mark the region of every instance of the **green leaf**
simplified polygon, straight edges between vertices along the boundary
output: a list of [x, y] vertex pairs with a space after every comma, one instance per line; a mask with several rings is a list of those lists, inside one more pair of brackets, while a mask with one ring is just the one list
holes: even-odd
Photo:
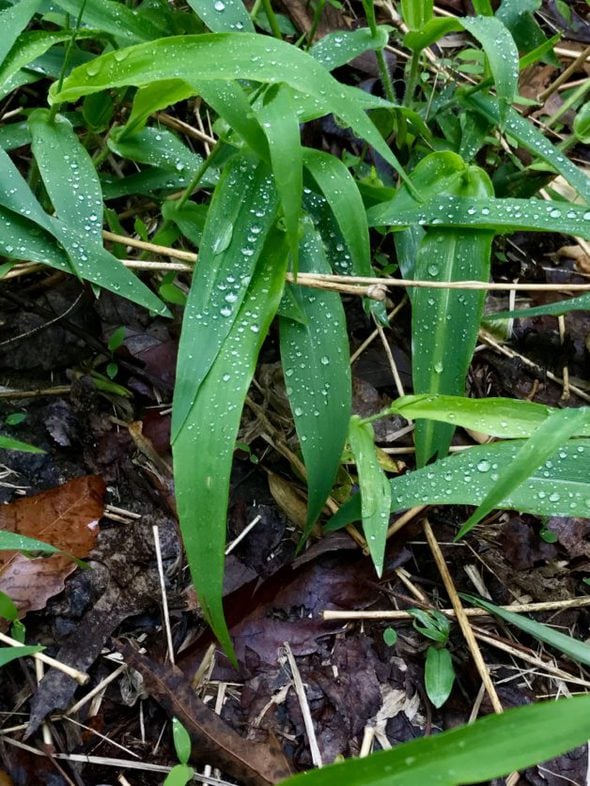
[[18, 618], [18, 609], [10, 597], [4, 592], [0, 591], [0, 617], [12, 622], [16, 621]]
[[27, 184], [7, 154], [0, 148], [0, 167], [2, 174], [0, 181], [0, 213], [3, 223], [3, 230], [0, 234], [0, 249], [5, 257], [19, 259], [25, 259], [46, 264], [69, 273], [75, 271], [81, 277], [108, 289], [161, 314], [167, 314], [168, 310], [154, 294], [135, 276], [122, 266], [118, 260], [96, 243], [86, 243], [80, 237], [80, 232], [44, 212]]
[[401, 0], [401, 10], [403, 19], [410, 30], [422, 30], [427, 23], [433, 18], [433, 0]]
[[[280, 340], [282, 365], [289, 399], [308, 477], [308, 511], [305, 535], [307, 535], [320, 514], [335, 480], [347, 434], [351, 408], [351, 385], [348, 342], [345, 316], [340, 297], [337, 293], [291, 285], [286, 290], [292, 295], [304, 320], [296, 321], [282, 317], [280, 321]], [[302, 272], [330, 272], [320, 237], [307, 220], [305, 224], [305, 232], [300, 249], [300, 268]]]
[[425, 688], [429, 699], [436, 708], [440, 708], [447, 700], [451, 692], [455, 678], [455, 673], [451, 656], [447, 649], [430, 646], [427, 651], [425, 666]]
[[[0, 98], [8, 94], [19, 83], [13, 83], [22, 68], [28, 66], [52, 47], [56, 45], [70, 40], [72, 35], [71, 30], [50, 32], [44, 31], [37, 31], [25, 32], [19, 37], [0, 67]], [[78, 31], [77, 37], [81, 39], [97, 38], [97, 31]], [[34, 79], [40, 78], [35, 74]]]
[[87, 94], [107, 89], [132, 85], [142, 87], [155, 81], [179, 78], [196, 86], [206, 81], [230, 81], [244, 79], [273, 84], [284, 82], [294, 90], [317, 99], [327, 112], [333, 112], [378, 151], [405, 180], [403, 169], [379, 133], [362, 108], [362, 91], [339, 84], [313, 57], [278, 39], [247, 33], [215, 33], [195, 36], [178, 36], [132, 47], [103, 55], [87, 65], [76, 68], [64, 81], [60, 93], [54, 84], [50, 91], [50, 102], [74, 101]]
[[42, 178], [58, 218], [88, 242], [95, 242], [102, 245], [103, 205], [100, 183], [90, 155], [82, 145], [73, 130], [71, 123], [59, 114], [53, 119], [48, 109], [36, 109], [31, 114], [29, 120], [32, 137], [32, 149]]
[[0, 667], [7, 665], [10, 662], [18, 658], [28, 656], [43, 651], [44, 648], [40, 646], [26, 646], [18, 647], [0, 647]]
[[[590, 204], [590, 180], [582, 169], [573, 164], [566, 155], [547, 140], [544, 136], [530, 121], [522, 117], [514, 108], [508, 108], [504, 122], [504, 131], [520, 145], [552, 166], [558, 173], [562, 175], [586, 202]], [[497, 124], [500, 120], [497, 101], [491, 97], [480, 93], [476, 93], [469, 95], [459, 96], [459, 101], [469, 108], [473, 109]]]
[[376, 27], [376, 35], [374, 36], [369, 28], [360, 28], [353, 31], [339, 30], [325, 35], [310, 48], [309, 53], [327, 69], [331, 71], [346, 64], [356, 57], [367, 51], [382, 49], [387, 43], [389, 35], [392, 29], [390, 26], [381, 25]]
[[350, 445], [356, 464], [362, 503], [362, 522], [367, 543], [378, 577], [382, 575], [387, 532], [390, 514], [391, 489], [386, 476], [379, 464], [375, 448], [373, 427], [368, 423], [364, 423], [358, 416], [353, 415], [350, 422], [349, 433]]
[[219, 33], [236, 31], [253, 33], [255, 29], [248, 12], [241, 0], [206, 0], [187, 0], [190, 6], [204, 23], [212, 32]]
[[[120, 135], [116, 130], [109, 135], [108, 146], [115, 153], [123, 158], [163, 169], [167, 169], [190, 179], [203, 163], [203, 158], [199, 155], [194, 153], [185, 145], [169, 130], [149, 127], [131, 134]], [[212, 185], [212, 179], [210, 174], [202, 182], [207, 185]]]
[[192, 744], [191, 739], [186, 729], [176, 717], [173, 717], [172, 722], [172, 727], [173, 737], [176, 754], [180, 763], [186, 765], [188, 762], [191, 754]]
[[[399, 398], [390, 406], [389, 411], [393, 414], [399, 414], [408, 419], [420, 418], [437, 420], [505, 439], [521, 439], [529, 437], [553, 414], [561, 410], [532, 402], [507, 398], [495, 398], [475, 399], [458, 396], [434, 395], [411, 395]], [[590, 425], [582, 422], [575, 436], [590, 436]], [[575, 409], [590, 413], [590, 407]]]
[[590, 666], [590, 646], [583, 641], [564, 634], [547, 625], [535, 621], [523, 615], [501, 608], [486, 600], [462, 593], [461, 597], [474, 605], [486, 610], [530, 635], [537, 640], [548, 644], [576, 662]]
[[573, 124], [573, 129], [576, 139], [583, 144], [590, 144], [590, 102], [586, 102], [577, 112]]
[[[412, 363], [413, 385], [415, 393], [462, 395], [464, 391], [465, 380], [475, 346], [483, 312], [485, 292], [475, 290], [418, 288], [411, 291], [412, 311]], [[434, 226], [429, 228], [418, 247], [413, 276], [419, 280], [439, 281], [488, 280], [492, 237], [492, 232], [472, 232]], [[493, 189], [487, 175], [478, 167], [468, 166], [453, 153], [433, 153], [421, 162], [412, 175], [419, 190], [425, 175], [439, 171], [442, 176], [438, 178], [439, 190], [446, 186], [453, 193], [463, 195], [467, 198], [490, 195]], [[447, 452], [454, 430], [452, 425], [419, 420], [416, 424], [415, 439], [418, 466], [422, 466], [435, 454], [442, 456]], [[400, 197], [407, 200], [409, 194], [405, 193]]]
[[575, 297], [565, 300], [549, 303], [539, 306], [527, 308], [523, 308], [499, 312], [485, 318], [494, 321], [508, 319], [516, 319], [520, 318], [524, 319], [539, 316], [553, 315], [558, 316], [573, 311], [581, 311], [590, 310], [590, 293]]
[[164, 782], [163, 786], [184, 786], [192, 780], [194, 775], [194, 770], [189, 766], [182, 764], [178, 764], [171, 769]]
[[0, 550], [36, 551], [46, 553], [57, 553], [60, 551], [53, 546], [36, 539], [25, 536], [18, 533], [0, 530]]
[[302, 152], [299, 128], [299, 120], [289, 85], [272, 85], [264, 97], [263, 106], [256, 111], [268, 142], [270, 161], [276, 188], [279, 194], [292, 261], [292, 269], [296, 273], [298, 268], [299, 222], [303, 188], [302, 165]]
[[2, 29], [2, 37], [0, 40], [0, 65], [2, 64], [20, 34], [27, 26], [41, 4], [41, 0], [19, 0], [21, 1], [5, 9], [0, 12], [0, 29]]
[[501, 234], [520, 231], [558, 232], [590, 239], [590, 209], [570, 203], [551, 201], [508, 198], [504, 199], [450, 196], [432, 197], [422, 204], [416, 203], [414, 207], [398, 204], [396, 200], [368, 209], [369, 226], [409, 227], [415, 224], [445, 227], [486, 229]]
[[128, 135], [133, 135], [142, 130], [147, 120], [152, 114], [173, 104], [189, 98], [194, 92], [190, 85], [179, 79], [172, 79], [168, 80], [157, 81], [152, 84], [148, 84], [138, 90], [134, 98], [131, 112], [127, 123], [119, 129], [116, 129], [116, 139], [121, 141]]
[[195, 268], [183, 320], [172, 417], [172, 439], [176, 438], [189, 413], [201, 386], [236, 320], [253, 272], [257, 264], [268, 234], [277, 217], [278, 199], [265, 164], [237, 156], [226, 166], [210, 205], [200, 247], [199, 263]]
[[590, 735], [590, 696], [579, 696], [574, 698], [535, 704], [510, 710], [501, 715], [490, 715], [477, 721], [473, 724], [399, 745], [394, 749], [297, 775], [284, 781], [283, 786], [359, 786], [456, 786], [490, 780], [552, 758], [586, 742]]
[[[457, 537], [462, 537], [468, 532], [492, 510], [500, 505], [501, 501], [522, 485], [536, 469], [540, 467], [554, 452], [572, 436], [590, 427], [590, 408], [572, 409], [554, 411], [535, 431], [533, 435], [524, 443], [510, 464], [503, 469], [494, 485], [488, 492], [475, 511], [461, 528]], [[553, 492], [548, 499], [555, 495], [559, 500], [559, 493]]]
[[[232, 457], [239, 426], [242, 406], [254, 373], [259, 351], [281, 299], [287, 262], [287, 245], [282, 234], [272, 230], [266, 237], [265, 245], [240, 308], [209, 367], [186, 417], [179, 426], [173, 446], [175, 488], [181, 532], [193, 581], [203, 613], [229, 657], [233, 658], [233, 650], [223, 611], [222, 598], [227, 508]], [[187, 349], [191, 326], [189, 321], [183, 349]], [[183, 357], [181, 353], [178, 365], [182, 368]]]
[[[392, 513], [423, 505], [478, 505], [484, 500], [500, 477], [500, 469], [512, 463], [524, 443], [520, 439], [473, 448], [440, 460], [422, 469], [392, 479]], [[535, 469], [527, 480], [497, 504], [500, 509], [516, 510], [540, 516], [590, 517], [590, 440], [586, 438], [569, 440], [539, 467]], [[361, 519], [360, 500], [356, 494], [325, 526], [326, 531], [331, 531]]]
[[0, 449], [43, 454], [45, 451], [35, 446], [29, 444], [6, 436], [0, 435]]
[[[87, 0], [84, 8], [83, 21], [84, 25], [110, 34], [119, 40], [129, 43], [144, 41], [150, 41], [166, 34], [165, 15], [160, 15], [163, 22], [157, 23], [140, 9], [132, 9], [121, 3], [114, 0]], [[57, 4], [76, 19], [80, 10], [80, 0], [54, 0]], [[83, 31], [78, 31], [77, 37]]]
[[498, 121], [503, 125], [509, 107], [517, 95], [519, 66], [518, 50], [510, 32], [498, 18], [491, 16], [478, 16], [447, 19], [432, 19], [417, 32], [409, 32], [404, 39], [405, 46], [417, 51], [429, 46], [441, 37], [449, 33], [464, 29], [480, 42], [487, 58], [497, 92]]

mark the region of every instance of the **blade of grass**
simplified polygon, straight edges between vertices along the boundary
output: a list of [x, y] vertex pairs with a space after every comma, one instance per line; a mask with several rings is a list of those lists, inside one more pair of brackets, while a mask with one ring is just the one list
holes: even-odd
[[[289, 398], [308, 476], [308, 514], [304, 537], [308, 534], [320, 514], [335, 480], [347, 434], [351, 408], [351, 382], [346, 322], [340, 296], [336, 293], [319, 290], [314, 291], [291, 284], [288, 289], [305, 321], [280, 318], [280, 339], [282, 366]], [[302, 272], [325, 272], [329, 270], [321, 239], [308, 220], [305, 224], [305, 232], [300, 249], [300, 268]]]
[[356, 57], [368, 51], [381, 49], [387, 44], [389, 35], [393, 28], [384, 25], [377, 27], [377, 35], [373, 36], [372, 31], [368, 28], [362, 28], [352, 31], [339, 30], [325, 35], [309, 49], [309, 53], [327, 69], [331, 71], [346, 64]]
[[0, 28], [3, 32], [0, 41], [0, 64], [2, 64], [9, 52], [40, 6], [42, 0], [21, 0], [18, 3], [5, 9], [0, 12]]
[[[504, 131], [521, 146], [548, 163], [560, 174], [561, 174], [586, 202], [590, 204], [590, 182], [583, 170], [575, 165], [538, 130], [530, 121], [522, 117], [514, 108], [509, 108], [506, 114], [504, 125]], [[479, 93], [459, 97], [462, 103], [487, 117], [495, 123], [499, 123], [500, 115], [497, 101], [492, 97]]]
[[551, 315], [557, 316], [574, 311], [583, 311], [590, 310], [590, 294], [585, 294], [578, 297], [573, 297], [569, 299], [528, 308], [523, 308], [495, 313], [488, 318], [495, 320], [522, 318]]
[[201, 607], [215, 634], [229, 656], [233, 658], [233, 650], [223, 611], [222, 598], [227, 508], [232, 457], [239, 426], [243, 403], [255, 369], [259, 350], [278, 307], [282, 292], [287, 261], [287, 245], [281, 233], [272, 231], [267, 234], [264, 249], [238, 313], [223, 341], [199, 388], [193, 403], [178, 431], [173, 446], [175, 488], [181, 531], [193, 581]]
[[422, 204], [411, 207], [406, 204], [396, 204], [396, 200], [368, 209], [369, 226], [386, 226], [404, 228], [413, 224], [486, 229], [502, 234], [519, 231], [546, 231], [563, 233], [590, 239], [590, 208], [569, 203], [511, 198], [504, 199], [451, 196], [430, 197]]
[[[153, 16], [148, 16], [139, 9], [132, 9], [121, 3], [113, 0], [87, 0], [84, 12], [83, 25], [108, 33], [117, 39], [126, 43], [136, 43], [153, 40], [166, 35], [165, 16], [162, 15], [162, 23], [156, 23]], [[55, 0], [56, 4], [76, 19], [80, 9], [79, 0]]]
[[275, 183], [281, 203], [287, 238], [289, 244], [293, 271], [296, 275], [298, 267], [299, 225], [303, 187], [302, 166], [303, 160], [298, 117], [289, 86], [285, 84], [272, 86], [264, 95], [262, 107], [255, 110], [268, 142], [270, 161]]
[[[510, 464], [505, 467], [476, 510], [461, 528], [457, 536], [461, 538], [516, 489], [522, 485], [553, 453], [573, 435], [590, 426], [590, 408], [556, 410], [537, 428], [533, 434], [522, 446]], [[550, 495], [555, 501], [559, 501], [559, 492], [553, 491]]]
[[249, 32], [253, 33], [255, 29], [248, 12], [241, 0], [219, 0], [213, 4], [210, 0], [188, 0], [188, 3], [197, 15], [212, 32]]
[[536, 704], [509, 710], [501, 715], [490, 715], [477, 721], [473, 724], [398, 745], [394, 749], [299, 774], [284, 781], [284, 786], [340, 786], [344, 782], [349, 786], [435, 786], [460, 786], [464, 784], [477, 783], [505, 775], [551, 758], [586, 742], [590, 734], [590, 696], [580, 696], [575, 698]]
[[390, 516], [391, 488], [384, 471], [380, 467], [375, 448], [373, 427], [368, 423], [364, 423], [358, 416], [353, 416], [350, 421], [349, 432], [350, 445], [356, 464], [361, 495], [362, 515], [363, 528], [372, 560], [378, 576], [382, 575], [388, 525]]
[[54, 87], [50, 91], [50, 102], [74, 101], [84, 95], [115, 87], [131, 86], [142, 87], [155, 81], [179, 78], [194, 85], [210, 80], [230, 81], [243, 79], [274, 84], [284, 82], [295, 90], [311, 96], [340, 118], [379, 152], [393, 167], [402, 179], [406, 178], [404, 171], [387, 144], [365, 113], [361, 103], [355, 97], [363, 92], [341, 86], [312, 56], [280, 40], [247, 33], [221, 33], [190, 36], [178, 36], [132, 47], [104, 55], [92, 61], [89, 65], [75, 68], [65, 80], [59, 94]]
[[[422, 505], [478, 505], [484, 500], [500, 477], [500, 469], [513, 461], [524, 443], [520, 439], [473, 448], [440, 460], [422, 469], [392, 479], [392, 511], [396, 512]], [[513, 489], [510, 494], [497, 504], [500, 509], [516, 510], [540, 516], [590, 516], [590, 439], [579, 438], [569, 440], [532, 473], [523, 484]], [[361, 518], [360, 500], [357, 495], [348, 501], [326, 526], [326, 531], [332, 531]]]
[[572, 637], [555, 630], [547, 625], [540, 623], [525, 616], [499, 607], [488, 601], [461, 592], [461, 597], [470, 603], [486, 610], [530, 635], [535, 639], [551, 646], [578, 663], [590, 666], [590, 646], [583, 641]]
[[[460, 426], [505, 439], [523, 439], [531, 436], [557, 409], [527, 401], [505, 398], [495, 398], [475, 399], [458, 396], [434, 395], [415, 395], [398, 398], [388, 410], [393, 414], [399, 414], [408, 419], [424, 418], [438, 420]], [[590, 425], [583, 422], [574, 436], [590, 436]], [[586, 412], [590, 412], [590, 408], [583, 408]]]
[[35, 446], [0, 434], [0, 450], [12, 450], [24, 452], [43, 454], [45, 451]]
[[265, 164], [242, 157], [237, 157], [225, 167], [209, 208], [201, 242], [199, 263], [194, 272], [183, 320], [172, 417], [172, 439], [176, 438], [192, 407], [200, 387], [233, 327], [268, 233], [275, 222], [278, 208], [278, 200]]

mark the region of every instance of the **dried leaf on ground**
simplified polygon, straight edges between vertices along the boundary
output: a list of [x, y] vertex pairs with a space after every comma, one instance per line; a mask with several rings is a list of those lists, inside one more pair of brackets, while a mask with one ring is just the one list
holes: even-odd
[[43, 609], [48, 599], [63, 589], [65, 580], [77, 567], [76, 562], [70, 557], [85, 558], [95, 544], [98, 533], [98, 522], [103, 512], [104, 481], [98, 476], [87, 476], [75, 479], [64, 485], [32, 497], [25, 498], [0, 508], [0, 529], [34, 538], [48, 543], [67, 553], [29, 559], [18, 552], [10, 551], [0, 552], [0, 590], [10, 596], [19, 610], [21, 618], [29, 611]]

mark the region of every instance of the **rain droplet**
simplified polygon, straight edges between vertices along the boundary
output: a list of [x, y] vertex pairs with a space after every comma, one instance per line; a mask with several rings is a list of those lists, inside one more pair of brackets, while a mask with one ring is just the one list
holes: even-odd
[[490, 470], [491, 466], [490, 462], [488, 460], [482, 459], [484, 460], [479, 461], [477, 465], [477, 468], [479, 472], [487, 472]]
[[225, 10], [225, 3], [221, 0], [217, 0], [214, 4], [215, 11], [222, 12]]

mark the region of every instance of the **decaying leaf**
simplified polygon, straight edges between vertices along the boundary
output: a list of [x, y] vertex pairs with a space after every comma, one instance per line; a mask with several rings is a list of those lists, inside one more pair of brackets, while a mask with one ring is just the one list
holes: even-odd
[[19, 616], [24, 616], [28, 611], [43, 609], [48, 599], [63, 590], [65, 579], [76, 569], [76, 563], [71, 557], [84, 558], [95, 545], [98, 532], [98, 522], [103, 512], [104, 481], [99, 476], [85, 476], [73, 480], [61, 486], [31, 497], [24, 498], [0, 508], [0, 529], [34, 538], [51, 544], [66, 553], [31, 559], [16, 551], [0, 551], [0, 590], [10, 596], [19, 610]]

